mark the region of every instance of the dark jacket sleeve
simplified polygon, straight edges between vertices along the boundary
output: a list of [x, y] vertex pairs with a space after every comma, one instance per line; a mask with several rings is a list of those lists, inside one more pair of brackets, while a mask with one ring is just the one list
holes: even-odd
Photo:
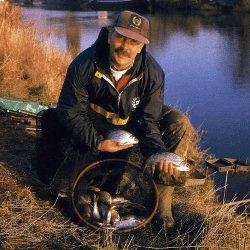
[[99, 144], [104, 138], [96, 130], [91, 122], [88, 118], [89, 101], [88, 99], [89, 95], [86, 87], [89, 82], [91, 75], [94, 70], [93, 62], [86, 56], [89, 52], [83, 52], [86, 53], [77, 57], [71, 64], [68, 69], [62, 89], [60, 95], [57, 107], [58, 108], [59, 118], [61, 124], [65, 129], [69, 136], [75, 143], [80, 144], [80, 147], [85, 150], [91, 150], [96, 151]]
[[143, 84], [144, 88], [142, 92], [145, 93], [141, 96], [140, 105], [135, 110], [132, 115], [132, 120], [135, 134], [139, 137], [140, 141], [140, 149], [143, 156], [148, 157], [153, 154], [161, 152], [166, 151], [159, 129], [159, 120], [161, 115], [163, 103], [164, 89], [164, 78], [165, 76], [163, 71], [156, 61], [148, 54], [148, 59], [146, 65], [144, 80]]

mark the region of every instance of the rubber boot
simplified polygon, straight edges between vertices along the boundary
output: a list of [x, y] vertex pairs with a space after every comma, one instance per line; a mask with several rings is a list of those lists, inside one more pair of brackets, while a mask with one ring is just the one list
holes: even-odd
[[157, 226], [163, 226], [163, 224], [165, 228], [170, 228], [174, 226], [175, 222], [172, 215], [172, 195], [175, 187], [173, 186], [168, 186], [160, 184], [157, 184], [157, 186], [159, 194], [159, 204], [158, 209], [156, 215], [156, 220], [159, 225]]

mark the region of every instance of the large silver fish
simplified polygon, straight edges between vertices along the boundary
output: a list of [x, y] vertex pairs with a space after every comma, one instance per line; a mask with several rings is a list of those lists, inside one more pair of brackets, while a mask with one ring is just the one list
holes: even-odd
[[115, 129], [116, 130], [111, 130], [108, 134], [106, 139], [109, 139], [113, 141], [119, 142], [124, 145], [131, 144], [137, 144], [139, 142], [137, 138], [132, 134], [129, 132], [128, 131]]
[[149, 157], [146, 162], [146, 165], [157, 165], [160, 161], [165, 160], [166, 160], [170, 163], [172, 163], [176, 166], [173, 166], [180, 171], [189, 171], [190, 169], [187, 164], [183, 158], [173, 153], [168, 152], [165, 152], [161, 153], [157, 153]]
[[116, 223], [115, 226], [119, 229], [128, 229], [138, 226], [144, 222], [144, 219], [139, 218], [136, 216], [129, 216], [125, 217], [121, 220]]

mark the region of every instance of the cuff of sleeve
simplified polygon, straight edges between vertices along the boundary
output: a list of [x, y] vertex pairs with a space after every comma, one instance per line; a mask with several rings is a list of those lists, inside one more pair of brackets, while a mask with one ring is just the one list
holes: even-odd
[[101, 135], [100, 134], [96, 143], [96, 145], [93, 149], [94, 152], [98, 152], [98, 147], [101, 142], [105, 140], [103, 136]]

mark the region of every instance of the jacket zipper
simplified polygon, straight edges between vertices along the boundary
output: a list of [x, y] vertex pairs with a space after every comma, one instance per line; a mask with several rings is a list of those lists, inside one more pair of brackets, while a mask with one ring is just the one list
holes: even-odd
[[103, 79], [107, 81], [116, 91], [118, 94], [118, 108], [119, 106], [121, 95], [126, 88], [135, 82], [140, 80], [142, 78], [143, 74], [143, 72], [140, 76], [133, 79], [129, 81], [129, 82], [121, 92], [121, 93], [118, 92], [115, 87], [113, 83], [107, 76], [103, 75], [102, 74]]

